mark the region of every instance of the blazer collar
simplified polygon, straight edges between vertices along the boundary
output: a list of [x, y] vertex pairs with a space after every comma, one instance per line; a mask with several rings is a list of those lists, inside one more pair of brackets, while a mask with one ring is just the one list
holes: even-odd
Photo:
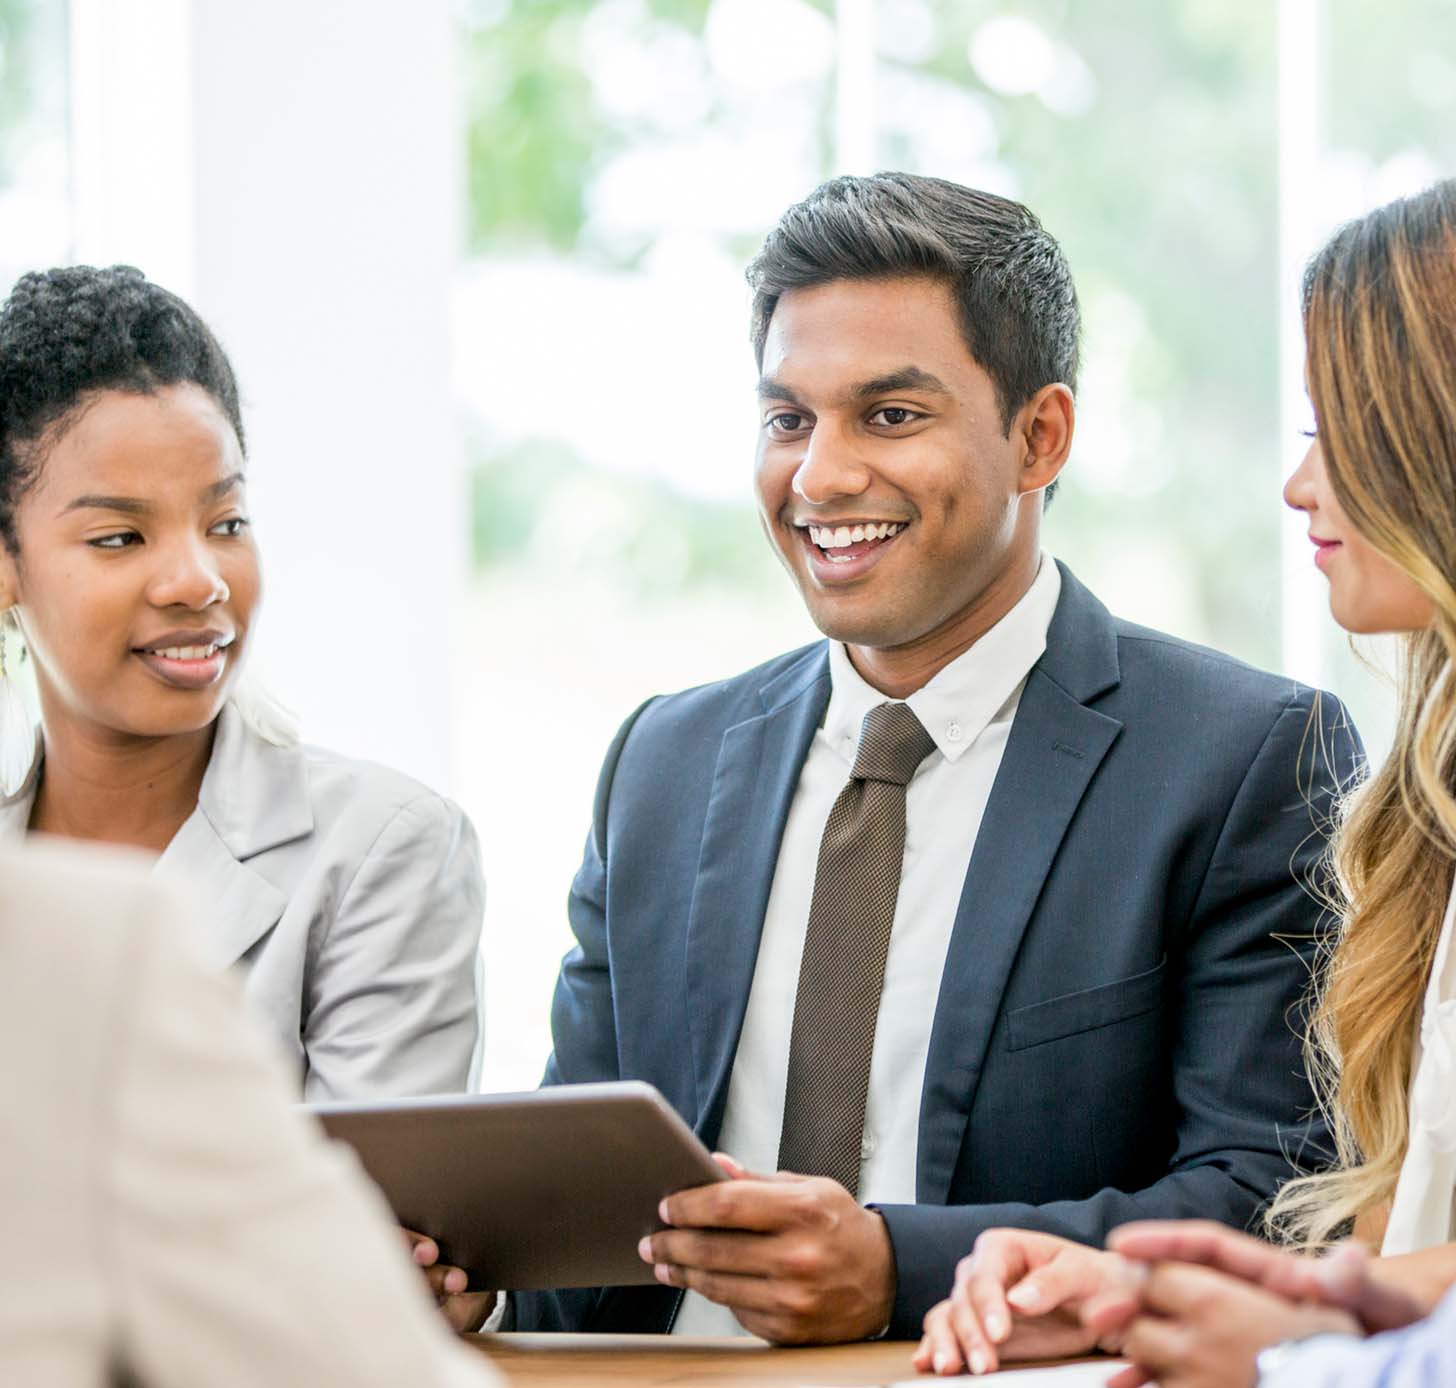
[[1062, 581], [1061, 595], [1048, 631], [1046, 649], [1036, 668], [1051, 679], [1076, 702], [1086, 704], [1120, 683], [1120, 666], [1115, 625], [1106, 607], [1058, 560]]
[[[299, 746], [281, 747], [269, 742], [251, 728], [230, 701], [220, 713], [213, 749], [199, 794], [198, 811], [192, 818], [202, 817], [235, 860], [240, 861], [313, 832], [314, 822], [309, 792], [305, 754]], [[38, 729], [35, 758], [26, 779], [14, 793], [0, 801], [0, 843], [21, 839], [28, 828], [43, 764], [43, 745]]]
[[248, 725], [231, 701], [227, 703], [220, 714], [212, 755], [200, 790], [198, 809], [235, 860], [241, 861], [313, 832], [314, 822], [308, 784], [306, 755], [300, 746], [279, 746], [264, 739]]

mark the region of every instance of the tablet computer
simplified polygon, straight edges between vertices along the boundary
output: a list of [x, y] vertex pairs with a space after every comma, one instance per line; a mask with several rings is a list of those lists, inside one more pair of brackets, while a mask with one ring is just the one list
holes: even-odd
[[639, 1081], [550, 1087], [531, 1092], [307, 1105], [330, 1136], [351, 1146], [403, 1225], [437, 1240], [444, 1261], [468, 1269], [474, 1286], [521, 1290], [652, 1283], [652, 1270], [635, 1251], [642, 1236], [663, 1228], [656, 1209], [664, 1195], [725, 1177], [693, 1132], [653, 1086]]

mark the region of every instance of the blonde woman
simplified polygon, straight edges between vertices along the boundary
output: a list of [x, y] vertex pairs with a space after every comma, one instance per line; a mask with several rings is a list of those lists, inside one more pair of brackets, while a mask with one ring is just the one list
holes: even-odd
[[[1332, 854], [1345, 905], [1341, 935], [1324, 972], [1309, 1038], [1311, 1068], [1326, 1101], [1338, 1147], [1335, 1166], [1287, 1185], [1267, 1215], [1268, 1230], [1287, 1250], [1209, 1224], [1143, 1224], [1117, 1231], [1106, 1253], [1025, 1231], [994, 1231], [963, 1261], [952, 1296], [931, 1311], [917, 1363], [937, 1371], [1094, 1347], [1119, 1348], [1136, 1361], [1119, 1388], [1154, 1380], [1168, 1388], [1219, 1388], [1277, 1374], [1270, 1347], [1324, 1331], [1384, 1330], [1416, 1320], [1456, 1282], [1456, 925], [1456, 674], [1456, 181], [1447, 181], [1344, 227], [1311, 263], [1306, 280], [1307, 381], [1318, 433], [1284, 493], [1289, 504], [1308, 516], [1315, 561], [1330, 582], [1331, 613], [1349, 632], [1401, 632], [1405, 651], [1398, 729], [1391, 757], [1350, 799]], [[1333, 1260], [1308, 1257], [1352, 1230], [1382, 1251], [1376, 1261], [1347, 1246]]]

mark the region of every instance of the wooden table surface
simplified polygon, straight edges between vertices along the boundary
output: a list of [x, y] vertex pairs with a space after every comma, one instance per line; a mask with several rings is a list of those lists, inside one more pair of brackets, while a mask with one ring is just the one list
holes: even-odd
[[[492, 1358], [511, 1384], [580, 1388], [584, 1385], [635, 1385], [639, 1388], [692, 1388], [696, 1385], [793, 1388], [863, 1388], [867, 1385], [885, 1385], [916, 1376], [910, 1361], [915, 1345], [908, 1341], [790, 1349], [776, 1348], [746, 1337], [707, 1338], [657, 1335], [588, 1335], [507, 1333], [474, 1337], [475, 1344]], [[926, 1388], [933, 1388], [934, 1378], [925, 1378]]]

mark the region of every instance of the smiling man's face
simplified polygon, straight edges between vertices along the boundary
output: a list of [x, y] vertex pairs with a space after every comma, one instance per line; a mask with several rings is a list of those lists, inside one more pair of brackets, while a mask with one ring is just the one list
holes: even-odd
[[916, 277], [830, 283], [783, 293], [773, 312], [763, 349], [756, 482], [761, 519], [822, 633], [851, 645], [885, 649], [913, 644], [967, 618], [1028, 546], [1038, 544], [1036, 525], [1017, 524], [1024, 496], [1025, 437], [1016, 425], [1006, 437], [993, 381], [971, 355], [959, 328], [957, 304], [949, 288], [938, 280]]

